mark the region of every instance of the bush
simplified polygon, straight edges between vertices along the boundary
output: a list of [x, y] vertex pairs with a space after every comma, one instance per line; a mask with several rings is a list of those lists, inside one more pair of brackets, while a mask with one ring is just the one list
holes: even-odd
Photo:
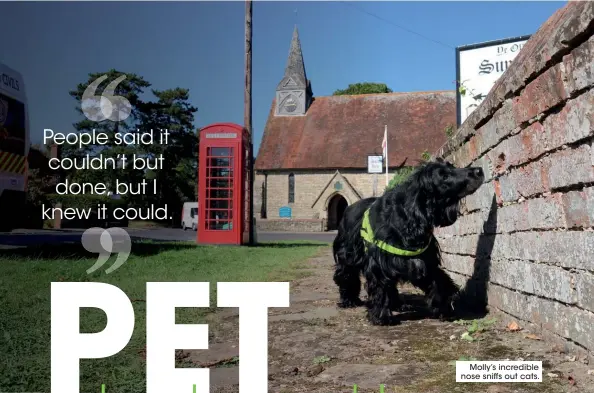
[[414, 170], [416, 168], [412, 167], [403, 167], [395, 172], [394, 176], [390, 181], [387, 187], [386, 186], [386, 191], [391, 189], [407, 180], [410, 175]]

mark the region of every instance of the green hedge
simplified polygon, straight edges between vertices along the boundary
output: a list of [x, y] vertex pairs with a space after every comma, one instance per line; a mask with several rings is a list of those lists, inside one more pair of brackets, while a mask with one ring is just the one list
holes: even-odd
[[404, 182], [410, 175], [415, 169], [415, 167], [404, 167], [396, 171], [393, 177], [389, 182], [388, 186], [386, 187], [386, 191], [387, 191], [400, 184]]

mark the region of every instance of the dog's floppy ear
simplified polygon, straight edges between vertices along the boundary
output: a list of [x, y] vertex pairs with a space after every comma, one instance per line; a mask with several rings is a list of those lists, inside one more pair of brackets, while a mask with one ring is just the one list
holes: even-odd
[[446, 227], [452, 225], [456, 222], [459, 215], [459, 209], [460, 207], [459, 202], [448, 206], [436, 216], [436, 220], [435, 225], [439, 227]]

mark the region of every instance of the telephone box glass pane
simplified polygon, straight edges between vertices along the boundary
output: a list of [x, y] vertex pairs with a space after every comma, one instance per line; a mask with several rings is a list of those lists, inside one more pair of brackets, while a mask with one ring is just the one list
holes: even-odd
[[206, 229], [211, 230], [232, 230], [233, 206], [232, 193], [234, 172], [233, 163], [233, 148], [229, 147], [212, 147], [207, 149], [207, 160], [206, 177], [207, 189], [205, 205], [206, 209], [205, 213]]
[[210, 210], [207, 215], [207, 219], [212, 220], [228, 220], [231, 218], [228, 210]]
[[217, 199], [231, 199], [233, 194], [233, 190], [229, 189], [223, 189], [209, 188], [207, 194], [207, 198], [210, 199], [216, 198]]
[[210, 157], [208, 160], [208, 167], [213, 167], [211, 168], [218, 167], [224, 167], [229, 168], [233, 166], [233, 158], [225, 157], [222, 158], [218, 157]]
[[225, 168], [211, 167], [213, 168], [208, 168], [208, 175], [209, 177], [222, 178], [232, 178], [233, 176], [233, 170], [229, 168]]
[[214, 147], [209, 149], [208, 153], [207, 153], [209, 157], [208, 162], [208, 167], [228, 167], [226, 168], [233, 167], [232, 148], [224, 147]]
[[209, 179], [207, 187], [211, 188], [220, 189], [227, 189], [232, 187], [232, 180], [230, 179], [211, 179], [213, 178]]
[[229, 221], [219, 221], [217, 222], [213, 221], [209, 221], [207, 224], [207, 229], [212, 230], [232, 230], [233, 228], [233, 223]]
[[211, 147], [210, 149], [209, 156], [216, 157], [230, 157], [232, 156], [231, 152], [233, 148], [225, 147]]
[[217, 199], [215, 200], [211, 200], [211, 202], [209, 205], [210, 208], [215, 209], [220, 209], [225, 210], [229, 209], [232, 205], [232, 201], [230, 200], [223, 200]]

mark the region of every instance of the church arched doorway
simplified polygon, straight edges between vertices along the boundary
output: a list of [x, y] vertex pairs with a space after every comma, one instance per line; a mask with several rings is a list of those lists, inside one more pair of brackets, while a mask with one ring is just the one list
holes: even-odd
[[328, 204], [328, 230], [336, 230], [344, 214], [345, 209], [348, 207], [348, 203], [346, 199], [340, 194], [335, 194], [330, 200]]

